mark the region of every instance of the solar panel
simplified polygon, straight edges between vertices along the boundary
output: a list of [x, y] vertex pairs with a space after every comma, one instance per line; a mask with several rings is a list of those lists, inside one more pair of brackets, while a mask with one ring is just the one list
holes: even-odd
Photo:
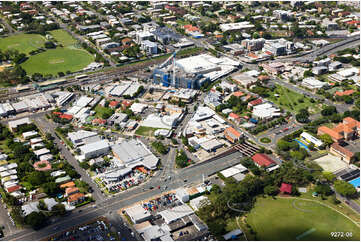
[[358, 170], [352, 170], [352, 171], [347, 173], [340, 176], [342, 180], [348, 181], [358, 177], [360, 176], [360, 170], [356, 169]]

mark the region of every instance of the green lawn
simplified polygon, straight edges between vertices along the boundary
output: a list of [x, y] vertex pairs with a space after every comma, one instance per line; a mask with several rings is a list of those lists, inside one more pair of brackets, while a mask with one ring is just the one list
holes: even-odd
[[94, 60], [93, 56], [84, 50], [80, 50], [65, 48], [59, 48], [54, 49], [47, 50], [47, 51], [30, 57], [27, 61], [21, 64], [28, 74], [38, 73], [47, 74], [57, 74], [58, 72], [75, 71], [80, 70], [84, 68]]
[[[308, 108], [309, 113], [318, 113], [320, 110], [317, 103], [311, 103], [310, 98], [306, 97], [305, 97], [301, 94], [297, 93], [282, 86], [276, 84], [276, 88], [274, 90], [269, 92], [269, 97], [267, 98], [279, 106], [291, 112], [297, 112], [301, 109], [306, 109]], [[274, 96], [274, 94], [278, 94], [280, 96], [278, 97]], [[303, 100], [303, 102], [299, 102], [299, 98]]]
[[[359, 227], [357, 226], [347, 218], [331, 209], [315, 202], [292, 199], [280, 198], [273, 199], [269, 197], [267, 198], [258, 198], [255, 206], [247, 217], [248, 222], [256, 233], [257, 239], [260, 240], [321, 240], [359, 240], [360, 236]], [[352, 238], [347, 238], [345, 237], [336, 239], [331, 237], [330, 233], [335, 231], [342, 232], [352, 232]], [[294, 206], [304, 210], [304, 211], [297, 210]]]
[[62, 29], [60, 29], [56, 30], [50, 31], [50, 33], [53, 37], [58, 43], [63, 45], [64, 47], [71, 46], [75, 45], [77, 42], [69, 33]]
[[14, 49], [20, 51], [18, 52], [23, 53], [27, 54], [30, 52], [39, 48], [44, 47], [45, 39], [44, 37], [38, 34], [17, 34], [19, 35], [14, 35], [9, 37], [3, 38], [0, 39], [0, 50]]
[[270, 143], [271, 141], [271, 139], [267, 137], [264, 137], [259, 140], [263, 143]]
[[96, 114], [94, 115], [99, 118], [107, 118], [108, 115], [110, 117], [114, 112], [114, 110], [108, 107], [104, 107], [100, 105], [97, 105], [94, 110], [95, 110]]
[[147, 136], [151, 137], [152, 136], [153, 136], [154, 131], [158, 130], [159, 128], [148, 127], [144, 126], [140, 126], [135, 132], [136, 135]]

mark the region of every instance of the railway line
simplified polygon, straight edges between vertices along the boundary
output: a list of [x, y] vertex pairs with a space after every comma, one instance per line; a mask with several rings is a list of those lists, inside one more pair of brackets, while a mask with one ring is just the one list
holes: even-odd
[[[107, 81], [112, 80], [121, 76], [124, 75], [136, 72], [150, 66], [158, 64], [163, 62], [165, 58], [160, 58], [155, 60], [142, 63], [139, 63], [112, 68], [111, 70], [102, 70], [96, 73], [88, 74], [88, 79], [95, 79], [98, 81]], [[21, 92], [8, 92], [0, 94], [0, 101], [7, 101], [12, 100], [19, 97], [31, 95], [42, 92], [40, 90], [33, 88], [33, 89]], [[76, 80], [76, 78], [70, 78], [65, 80], [67, 81], [61, 85], [63, 87], [69, 87], [67, 86], [86, 84], [87, 82], [91, 82], [93, 81]], [[60, 88], [58, 85], [51, 89], [55, 89]], [[36, 83], [39, 84], [41, 83]]]

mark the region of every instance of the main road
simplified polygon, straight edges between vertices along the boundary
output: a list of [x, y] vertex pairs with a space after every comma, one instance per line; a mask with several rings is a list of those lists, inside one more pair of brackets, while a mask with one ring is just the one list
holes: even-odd
[[[81, 213], [75, 212], [66, 217], [63, 217], [58, 221], [40, 230], [36, 231], [30, 229], [26, 229], [5, 237], [4, 240], [40, 240], [51, 235], [69, 228], [100, 216], [106, 216], [111, 211], [116, 212], [120, 209], [124, 208], [140, 201], [148, 199], [152, 197], [161, 195], [162, 191], [159, 189], [147, 189], [143, 190], [145, 184], [121, 193], [97, 204], [97, 207], [87, 206]], [[146, 186], [167, 186], [167, 190], [163, 192], [171, 191], [180, 187], [184, 187], [200, 183], [204, 177], [211, 175], [223, 169], [239, 163], [240, 158], [240, 153], [237, 152], [210, 162], [199, 163], [201, 164], [179, 170], [171, 180], [165, 181], [160, 176], [156, 177], [148, 182]], [[183, 182], [186, 178], [187, 182]]]
[[316, 58], [324, 55], [328, 55], [347, 48], [352, 48], [360, 45], [360, 36], [358, 35], [354, 35], [356, 36], [349, 37], [341, 41], [331, 44], [324, 46], [304, 55], [298, 57], [282, 58], [282, 60], [289, 61], [290, 61], [311, 62], [315, 60]]

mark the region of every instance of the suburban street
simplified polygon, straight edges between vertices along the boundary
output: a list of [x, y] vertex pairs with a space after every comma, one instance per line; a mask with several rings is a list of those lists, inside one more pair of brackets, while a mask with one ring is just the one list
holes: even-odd
[[73, 154], [69, 151], [65, 144], [63, 144], [59, 138], [57, 136], [55, 132], [56, 125], [53, 122], [46, 119], [45, 116], [39, 116], [34, 119], [39, 128], [45, 132], [50, 133], [55, 139], [54, 138], [54, 143], [59, 147], [64, 158], [66, 160], [70, 163], [81, 176], [82, 180], [86, 182], [92, 187], [93, 191], [92, 195], [96, 201], [98, 203], [104, 200], [105, 199], [104, 195], [100, 192], [96, 184], [89, 176], [84, 169], [83, 169], [79, 166], [79, 162], [75, 159]]

